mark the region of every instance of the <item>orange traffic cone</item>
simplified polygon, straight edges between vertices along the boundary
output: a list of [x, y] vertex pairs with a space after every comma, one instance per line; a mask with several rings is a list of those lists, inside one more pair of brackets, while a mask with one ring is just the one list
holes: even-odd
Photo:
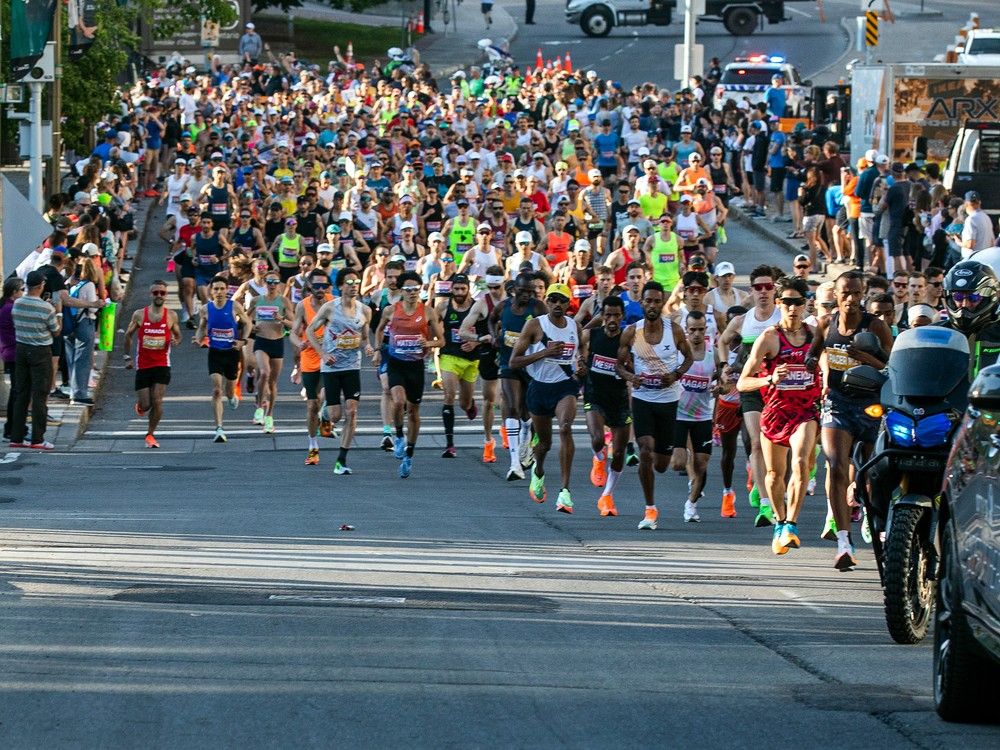
[[530, 86], [533, 82], [532, 70], [531, 67], [527, 68], [524, 80], [524, 85]]
[[565, 56], [564, 70], [567, 72], [573, 72], [573, 68], [570, 53], [568, 50]]
[[543, 57], [541, 48], [538, 48], [536, 55], [535, 68], [540, 70], [543, 66]]
[[416, 28], [416, 34], [425, 34], [425, 24], [424, 15], [422, 11], [417, 15]]

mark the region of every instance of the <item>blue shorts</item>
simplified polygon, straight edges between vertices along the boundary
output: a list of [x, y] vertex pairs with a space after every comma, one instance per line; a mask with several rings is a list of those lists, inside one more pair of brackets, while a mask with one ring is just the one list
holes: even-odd
[[822, 403], [821, 427], [825, 428], [841, 430], [851, 435], [855, 441], [874, 445], [881, 421], [864, 414], [864, 405], [837, 394], [837, 391], [830, 391]]
[[785, 200], [790, 202], [798, 199], [798, 189], [801, 183], [797, 178], [788, 177], [786, 176], [784, 187], [784, 194]]
[[532, 416], [553, 417], [558, 403], [568, 397], [576, 398], [580, 389], [580, 382], [574, 378], [554, 383], [545, 383], [531, 380], [528, 386], [525, 401], [528, 411]]

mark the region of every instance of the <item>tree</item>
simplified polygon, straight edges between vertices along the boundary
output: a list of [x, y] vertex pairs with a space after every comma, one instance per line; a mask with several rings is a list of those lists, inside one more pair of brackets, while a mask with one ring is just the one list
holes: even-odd
[[135, 30], [139, 20], [152, 18], [154, 12], [162, 7], [171, 7], [171, 20], [156, 24], [154, 35], [159, 38], [167, 38], [205, 17], [226, 26], [235, 19], [235, 9], [225, 0], [132, 0], [126, 5], [113, 0], [97, 0], [97, 30], [93, 43], [79, 60], [69, 61], [67, 56], [69, 47], [68, 30], [64, 28], [64, 57], [62, 61], [63, 123], [62, 132], [65, 145], [77, 151], [85, 149], [90, 129], [110, 113], [119, 109], [116, 91], [127, 74], [130, 56], [140, 43]]

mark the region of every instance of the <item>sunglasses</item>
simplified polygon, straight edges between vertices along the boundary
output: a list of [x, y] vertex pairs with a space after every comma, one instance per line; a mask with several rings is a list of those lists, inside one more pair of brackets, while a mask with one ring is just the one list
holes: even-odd
[[322, 290], [328, 289], [331, 285], [327, 283], [316, 282], [312, 282], [311, 285], [312, 289], [317, 291]]
[[795, 307], [805, 305], [806, 301], [804, 297], [781, 297], [780, 300], [781, 304]]
[[240, 217], [242, 219], [248, 219], [252, 218], [251, 215], [252, 214], [241, 214]]
[[939, 288], [943, 286], [943, 282], [941, 281], [937, 281], [933, 282], [929, 282], [929, 285], [936, 288]]
[[967, 301], [973, 304], [977, 304], [983, 300], [983, 295], [975, 292], [967, 292], [957, 291], [952, 293], [952, 298], [954, 302], [959, 303], [965, 302]]
[[904, 289], [908, 287], [908, 283], [906, 282], [893, 282], [893, 287], [901, 289]]
[[694, 286], [689, 286], [685, 287], [685, 291], [696, 293], [707, 293], [707, 288], [702, 286], [696, 285], [692, 285]]
[[402, 289], [403, 292], [412, 293], [419, 292], [421, 288], [420, 286], [414, 286], [410, 285], [408, 286], [403, 286]]
[[279, 279], [270, 279], [270, 278], [265, 280], [266, 285], [276, 285], [280, 283]]
[[807, 270], [810, 266], [805, 264], [799, 264], [801, 265], [796, 265], [793, 267], [797, 270]]
[[360, 279], [348, 279], [343, 282], [343, 283], [348, 286], [354, 286], [362, 284]]
[[492, 230], [480, 230], [476, 233], [482, 235], [488, 235], [492, 234]]
[[152, 291], [151, 294], [154, 297], [166, 297], [167, 295], [167, 291]]
[[761, 292], [762, 291], [773, 291], [775, 287], [774, 283], [760, 283], [758, 284], [753, 284], [752, 287], [755, 291]]
[[553, 304], [565, 304], [569, 302], [567, 298], [561, 295], [556, 295], [554, 294], [547, 297], [547, 301]]
[[815, 292], [806, 292], [805, 297], [807, 300], [811, 300], [815, 299], [816, 295]]
[[[837, 303], [834, 301], [824, 302], [820, 303], [820, 306], [825, 310], [832, 310], [837, 307]], [[893, 310], [889, 312], [894, 312]]]

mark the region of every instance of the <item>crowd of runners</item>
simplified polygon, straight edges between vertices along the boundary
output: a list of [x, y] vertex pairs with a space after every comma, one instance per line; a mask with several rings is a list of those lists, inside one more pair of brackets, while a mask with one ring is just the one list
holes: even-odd
[[[158, 70], [124, 98], [126, 112], [101, 126], [108, 148], [91, 158], [98, 173], [128, 148], [138, 156], [143, 195], [166, 208], [161, 231], [167, 269], [128, 320], [123, 357], [135, 369], [136, 415], [148, 421], [147, 447], [159, 447], [156, 433], [171, 376], [171, 350], [186, 338], [205, 351], [215, 442], [227, 442], [226, 421], [248, 420], [274, 433], [276, 418], [302, 423], [306, 465], [319, 465], [322, 437], [338, 441], [333, 473], [348, 474], [361, 400], [380, 401], [383, 447], [398, 459], [398, 476], [410, 477], [417, 455], [429, 473], [448, 469], [417, 453], [422, 422], [440, 419], [447, 442], [440, 459], [455, 459], [455, 421], [465, 419], [482, 425], [481, 461], [509, 463], [505, 480], [524, 483], [532, 501], [545, 503], [552, 487], [557, 511], [574, 513], [574, 424], [586, 422], [593, 499], [601, 516], [617, 516], [616, 490], [623, 471], [636, 466], [645, 505], [639, 530], [658, 528], [656, 474], [674, 470], [689, 478], [682, 520], [699, 522], [708, 472], [721, 471], [723, 492], [712, 510], [734, 519], [745, 491], [756, 527], [773, 527], [772, 551], [781, 555], [801, 545], [796, 521], [805, 496], [815, 492], [817, 456], [825, 455], [828, 517], [821, 536], [837, 543], [836, 568], [855, 566], [850, 530], [862, 512], [852, 498], [850, 460], [856, 443], [871, 447], [880, 423], [840, 387], [844, 371], [855, 364], [884, 365], [898, 331], [996, 303], [996, 281], [990, 270], [975, 294], [946, 291], [944, 266], [920, 269], [922, 252], [904, 252], [898, 233], [876, 231], [872, 214], [893, 224], [902, 193], [935, 192], [917, 166], [914, 174], [873, 151], [852, 168], [831, 144], [810, 144], [810, 132], [786, 139], [768, 106], [731, 101], [714, 111], [700, 79], [678, 94], [648, 83], [630, 91], [593, 73], [458, 73], [439, 85], [425, 67], [370, 69], [341, 58], [323, 72], [294, 63]], [[762, 207], [784, 189], [785, 172], [745, 170], [747, 133], [752, 154], [783, 154], [806, 165], [800, 195], [812, 205], [817, 189], [837, 190], [828, 223], [808, 221], [809, 249], [784, 268], [758, 265], [744, 289], [734, 283], [741, 250], [727, 242], [725, 227], [731, 201]], [[942, 264], [996, 242], [954, 229], [956, 221], [981, 229], [978, 195], [939, 196], [921, 223], [930, 249], [946, 234]], [[839, 249], [838, 231], [856, 245], [856, 269], [821, 277], [816, 251], [822, 232]], [[302, 408], [276, 398], [282, 376], [301, 388]], [[427, 414], [423, 398], [433, 388], [442, 393], [441, 413]], [[863, 331], [875, 335], [875, 352], [853, 345]]]

